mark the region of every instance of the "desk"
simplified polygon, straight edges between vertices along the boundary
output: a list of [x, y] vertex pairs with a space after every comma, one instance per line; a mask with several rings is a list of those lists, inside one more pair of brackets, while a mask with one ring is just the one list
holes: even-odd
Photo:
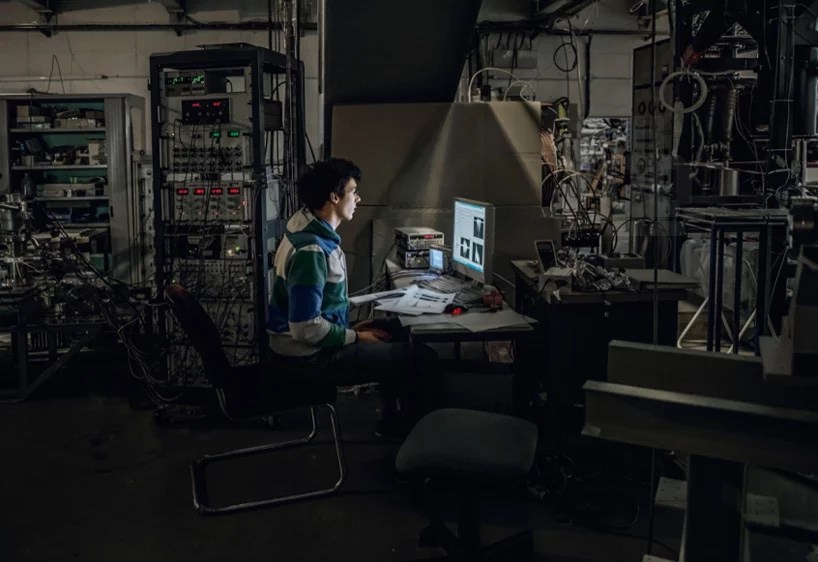
[[[511, 262], [515, 273], [516, 308], [519, 312], [539, 320], [538, 342], [544, 343], [533, 350], [540, 365], [541, 378], [540, 383], [548, 394], [549, 429], [559, 433], [557, 426], [570, 432], [579, 431], [582, 425], [581, 412], [573, 405], [581, 405], [584, 401], [582, 386], [587, 379], [604, 380], [607, 372], [608, 345], [613, 339], [647, 343], [652, 342], [653, 296], [651, 291], [631, 292], [581, 293], [565, 288], [560, 289], [561, 300], [548, 302], [538, 290], [537, 268], [527, 260]], [[675, 346], [678, 323], [678, 301], [686, 297], [686, 288], [659, 288], [659, 344]]]
[[[451, 342], [455, 344], [455, 359], [460, 359], [460, 342], [512, 341], [515, 345], [514, 361], [512, 375], [512, 392], [513, 410], [518, 415], [526, 417], [529, 406], [537, 390], [536, 358], [530, 352], [535, 346], [530, 344], [537, 339], [535, 325], [527, 324], [477, 332], [470, 331], [457, 324], [446, 323], [409, 326], [410, 341], [415, 345], [431, 343]], [[479, 314], [479, 312], [469, 312], [466, 314]]]

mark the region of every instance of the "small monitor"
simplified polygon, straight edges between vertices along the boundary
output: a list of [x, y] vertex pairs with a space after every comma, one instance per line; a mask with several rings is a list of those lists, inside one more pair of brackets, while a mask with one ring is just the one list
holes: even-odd
[[553, 240], [535, 240], [535, 247], [541, 274], [544, 273], [553, 267], [557, 267], [557, 257], [555, 244]]
[[452, 246], [452, 264], [455, 270], [469, 278], [484, 284], [492, 282], [492, 263], [494, 247], [494, 235], [495, 209], [493, 204], [462, 198], [455, 198], [454, 203], [453, 237]]
[[434, 273], [443, 274], [445, 270], [444, 261], [444, 252], [442, 248], [429, 248], [429, 270]]

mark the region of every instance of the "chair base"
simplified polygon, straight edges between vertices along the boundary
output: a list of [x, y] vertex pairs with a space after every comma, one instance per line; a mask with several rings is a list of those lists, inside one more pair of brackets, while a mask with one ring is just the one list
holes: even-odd
[[407, 562], [451, 561], [466, 562], [494, 561], [511, 560], [516, 561], [533, 554], [533, 536], [530, 530], [522, 531], [489, 545], [483, 546], [463, 542], [441, 522], [435, 521], [420, 531], [419, 538], [419, 547], [437, 547], [442, 548], [448, 553], [442, 556], [413, 560]]
[[330, 487], [312, 491], [216, 507], [209, 504], [205, 471], [208, 466], [221, 461], [262, 454], [286, 448], [291, 448], [308, 443], [315, 437], [317, 430], [317, 405], [310, 408], [312, 427], [310, 434], [304, 438], [283, 442], [229, 451], [212, 455], [206, 455], [191, 463], [191, 475], [193, 490], [193, 504], [200, 515], [214, 515], [231, 513], [291, 503], [298, 501], [322, 497], [335, 493], [343, 484], [346, 474], [346, 469], [338, 419], [334, 407], [330, 404], [321, 405], [329, 411], [339, 473], [338, 480]]

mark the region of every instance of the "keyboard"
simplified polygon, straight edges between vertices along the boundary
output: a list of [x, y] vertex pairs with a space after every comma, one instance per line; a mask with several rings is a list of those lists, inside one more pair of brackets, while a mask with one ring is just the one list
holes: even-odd
[[482, 301], [482, 286], [473, 284], [448, 275], [444, 275], [438, 277], [422, 280], [418, 282], [418, 286], [430, 290], [442, 293], [455, 294], [454, 302], [457, 304], [467, 305], [477, 303]]

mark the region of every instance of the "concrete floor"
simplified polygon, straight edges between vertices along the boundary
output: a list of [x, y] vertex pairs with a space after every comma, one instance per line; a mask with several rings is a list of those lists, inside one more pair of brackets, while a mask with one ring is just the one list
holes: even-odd
[[[278, 428], [228, 425], [219, 420], [181, 428], [157, 426], [151, 410], [132, 409], [126, 399], [113, 392], [80, 391], [68, 396], [48, 392], [27, 403], [0, 405], [0, 439], [3, 445], [0, 467], [3, 522], [0, 526], [0, 562], [73, 560], [90, 561], [229, 561], [284, 560], [291, 562], [335, 560], [386, 561], [432, 556], [441, 551], [417, 548], [416, 535], [426, 522], [418, 510], [434, 512], [455, 521], [445, 490], [434, 486], [418, 493], [391, 478], [390, 467], [400, 442], [372, 439], [377, 400], [374, 394], [340, 396], [338, 407], [345, 439], [349, 477], [340, 495], [253, 512], [216, 517], [201, 517], [192, 509], [189, 462], [199, 454], [292, 438], [306, 425], [289, 415]], [[486, 494], [484, 538], [489, 542], [523, 528], [534, 530], [536, 555], [530, 560], [639, 562], [646, 548], [644, 539], [600, 532], [569, 524], [548, 502], [535, 501], [523, 489]], [[333, 457], [325, 425], [319, 445], [279, 453], [265, 459], [242, 460], [210, 473], [213, 501], [307, 489], [332, 481]], [[645, 533], [645, 517], [623, 533]], [[669, 552], [659, 547], [656, 553], [672, 558]]]

